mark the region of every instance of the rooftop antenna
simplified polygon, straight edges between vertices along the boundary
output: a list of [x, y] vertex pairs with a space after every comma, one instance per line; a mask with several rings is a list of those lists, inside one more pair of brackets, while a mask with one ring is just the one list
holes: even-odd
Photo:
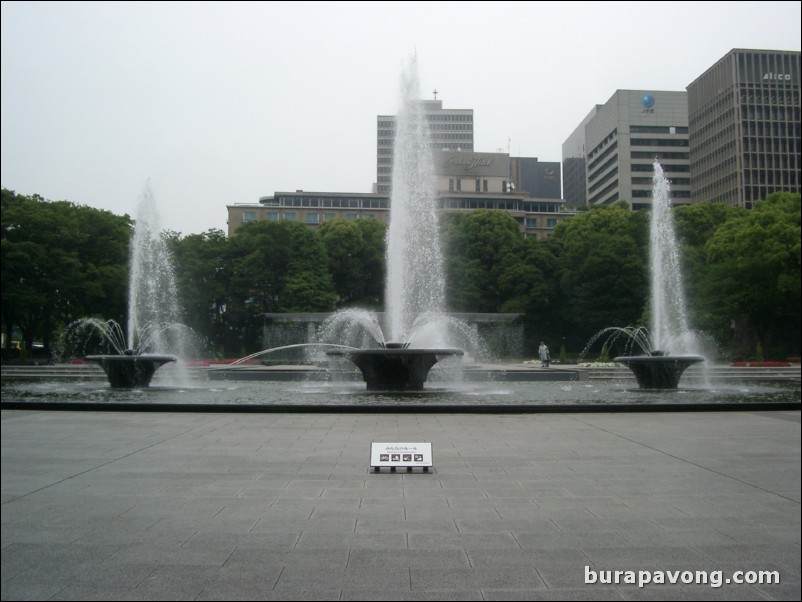
[[434, 100], [437, 100], [437, 96], [438, 92], [436, 88], [433, 90]]

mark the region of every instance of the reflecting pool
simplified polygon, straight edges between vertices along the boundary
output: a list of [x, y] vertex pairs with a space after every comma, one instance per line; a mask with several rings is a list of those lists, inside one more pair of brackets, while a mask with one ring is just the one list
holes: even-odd
[[270, 407], [318, 409], [345, 407], [430, 410], [441, 407], [450, 412], [460, 407], [466, 411], [499, 408], [535, 411], [539, 408], [565, 408], [580, 406], [601, 406], [615, 408], [646, 406], [698, 406], [744, 404], [800, 404], [800, 383], [796, 381], [749, 381], [689, 386], [669, 391], [645, 391], [638, 388], [634, 380], [508, 382], [491, 380], [427, 385], [426, 390], [411, 392], [392, 392], [370, 391], [359, 381], [335, 382], [311, 381], [205, 381], [182, 387], [160, 385], [158, 377], [149, 388], [119, 389], [110, 387], [106, 381], [12, 380], [4, 381], [2, 387], [2, 404], [5, 409], [15, 404], [79, 404], [116, 406], [120, 404], [162, 406], [191, 406], [208, 406], [218, 412], [225, 407], [240, 409], [251, 407], [270, 412]]

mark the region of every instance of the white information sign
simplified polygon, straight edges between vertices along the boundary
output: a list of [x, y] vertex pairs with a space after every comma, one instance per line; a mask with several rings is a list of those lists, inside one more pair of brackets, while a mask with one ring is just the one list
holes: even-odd
[[433, 466], [431, 443], [421, 442], [416, 443], [402, 442], [372, 442], [370, 464], [376, 471], [386, 467], [394, 471], [398, 468], [406, 468], [410, 470], [417, 467], [426, 471]]

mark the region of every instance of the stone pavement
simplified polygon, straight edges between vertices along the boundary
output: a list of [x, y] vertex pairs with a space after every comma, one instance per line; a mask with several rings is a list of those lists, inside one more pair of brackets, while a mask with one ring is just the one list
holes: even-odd
[[[800, 415], [798, 411], [605, 414], [248, 414], [71, 412], [12, 410], [2, 412], [2, 599], [73, 600], [377, 600], [552, 600], [641, 599], [800, 600]], [[432, 442], [434, 465], [432, 472], [370, 472], [369, 454], [372, 441]], [[726, 584], [727, 579], [759, 579], [758, 571], [776, 571], [780, 584]], [[624, 581], [647, 577], [668, 582], [643, 586]], [[608, 571], [621, 571], [618, 584], [607, 582]], [[682, 583], [707, 576], [708, 584]]]

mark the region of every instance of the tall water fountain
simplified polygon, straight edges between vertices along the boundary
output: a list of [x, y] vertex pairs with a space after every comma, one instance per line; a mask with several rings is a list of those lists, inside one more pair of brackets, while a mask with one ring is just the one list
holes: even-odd
[[633, 371], [640, 387], [644, 389], [677, 389], [681, 374], [691, 365], [705, 360], [702, 356], [693, 354], [697, 347], [694, 336], [687, 323], [687, 312], [680, 263], [680, 257], [670, 205], [670, 185], [659, 163], [655, 160], [654, 164], [650, 235], [650, 258], [651, 280], [650, 309], [650, 339], [643, 338], [640, 344], [647, 355], [615, 357], [614, 361], [625, 365]]
[[407, 340], [410, 336], [414, 320], [425, 313], [440, 315], [445, 311], [443, 259], [440, 244], [436, 203], [435, 179], [428, 127], [420, 99], [417, 75], [414, 62], [410, 71], [402, 79], [402, 105], [396, 120], [391, 208], [387, 242], [387, 274], [385, 300], [388, 316], [388, 329], [391, 340]]
[[[445, 315], [443, 258], [440, 246], [433, 161], [429, 141], [429, 132], [420, 97], [416, 62], [414, 58], [402, 78], [402, 103], [396, 122], [390, 223], [387, 238], [387, 276], [385, 293], [386, 321], [381, 335], [374, 335], [378, 348], [328, 351], [328, 355], [345, 357], [360, 368], [369, 390], [421, 390], [431, 368], [444, 357], [464, 355], [462, 350], [448, 347], [448, 331], [455, 323]], [[334, 325], [345, 320], [353, 324], [366, 324], [369, 331], [376, 332], [377, 321], [368, 315], [352, 311], [332, 317]]]
[[164, 364], [178, 360], [169, 350], [187, 353], [189, 329], [181, 323], [181, 311], [171, 255], [161, 237], [155, 199], [148, 184], [140, 198], [130, 250], [127, 330], [125, 337], [121, 327], [113, 321], [88, 320], [81, 323], [98, 329], [115, 354], [87, 355], [85, 360], [97, 363], [104, 369], [112, 387], [129, 388], [148, 386], [156, 370]]

